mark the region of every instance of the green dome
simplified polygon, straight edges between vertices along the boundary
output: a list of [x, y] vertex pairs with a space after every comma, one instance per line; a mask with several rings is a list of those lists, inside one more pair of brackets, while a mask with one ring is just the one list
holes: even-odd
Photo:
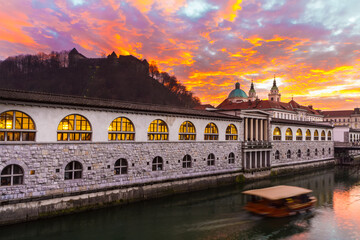
[[248, 97], [244, 91], [240, 89], [240, 84], [238, 83], [235, 84], [235, 89], [231, 91], [229, 95], [228, 94], [228, 98], [238, 98], [236, 97], [243, 98], [248, 98]]

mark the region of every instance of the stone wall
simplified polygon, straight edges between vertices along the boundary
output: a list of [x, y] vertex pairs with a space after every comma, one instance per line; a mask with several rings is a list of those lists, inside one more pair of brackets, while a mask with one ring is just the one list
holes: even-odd
[[[271, 159], [271, 166], [273, 167], [283, 165], [287, 165], [318, 161], [329, 159], [334, 159], [334, 141], [274, 141], [272, 150]], [[275, 160], [275, 154], [277, 150], [280, 152], [280, 158]], [[291, 158], [287, 158], [287, 152], [289, 149], [291, 152]], [[301, 157], [296, 156], [299, 149], [301, 150]], [[310, 151], [310, 156], [307, 156], [307, 149], [311, 150]], [[319, 150], [317, 156], [315, 154], [315, 149]], [[324, 149], [324, 154], [322, 153], [322, 149]], [[330, 148], [330, 153], [328, 152]]]
[[[177, 179], [199, 177], [209, 175], [230, 173], [241, 169], [241, 143], [229, 141], [225, 142], [173, 142], [97, 143], [63, 143], [2, 145], [0, 155], [0, 173], [6, 165], [17, 164], [24, 169], [24, 184], [12, 186], [1, 186], [0, 201], [16, 200], [24, 201], [36, 198], [44, 198], [73, 194], [78, 194], [85, 191], [98, 191], [111, 188], [124, 187], [139, 184], [148, 184], [154, 182], [170, 181]], [[83, 171], [81, 179], [69, 180], [64, 180], [65, 166], [72, 161], [79, 161], [82, 165]], [[128, 165], [128, 174], [114, 175], [114, 163], [121, 158], [127, 159]], [[152, 160], [159, 155], [163, 160], [163, 171], [152, 171]], [[192, 157], [192, 168], [183, 168], [182, 159], [187, 153]], [[215, 166], [208, 166], [207, 160], [209, 153], [215, 154]], [[229, 164], [228, 157], [232, 151], [235, 155], [235, 163]]]

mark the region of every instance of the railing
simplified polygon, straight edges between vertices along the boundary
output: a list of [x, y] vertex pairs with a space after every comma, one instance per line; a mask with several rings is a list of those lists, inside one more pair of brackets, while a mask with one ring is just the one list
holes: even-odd
[[242, 143], [242, 146], [245, 148], [271, 148], [272, 146], [271, 142], [269, 141], [258, 140], [256, 141], [246, 141]]

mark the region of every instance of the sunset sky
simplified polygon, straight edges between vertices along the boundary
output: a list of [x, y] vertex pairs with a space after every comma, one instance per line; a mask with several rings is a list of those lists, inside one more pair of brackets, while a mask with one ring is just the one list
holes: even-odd
[[131, 54], [137, 57], [156, 61], [161, 71], [166, 71], [174, 75], [201, 99], [202, 103], [220, 104], [234, 87], [235, 82], [239, 81], [243, 90], [248, 93], [251, 79], [254, 80], [256, 91], [261, 99], [266, 99], [275, 73], [283, 102], [293, 99], [303, 105], [313, 104], [315, 108], [328, 109], [350, 109], [360, 106], [360, 0], [177, 0], [13, 0], [0, 0], [0, 61], [14, 55], [65, 50], [70, 50], [75, 47], [87, 57], [97, 57], [114, 51], [118, 54]]

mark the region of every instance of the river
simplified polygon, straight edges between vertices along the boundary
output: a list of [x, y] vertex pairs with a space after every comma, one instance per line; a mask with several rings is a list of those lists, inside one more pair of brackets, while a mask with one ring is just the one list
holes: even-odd
[[[142, 239], [283, 239], [360, 239], [360, 170], [345, 168], [332, 168], [310, 173], [259, 181], [249, 184], [224, 187], [140, 202], [121, 206], [112, 207], [80, 213], [7, 226], [0, 227], [0, 240], [7, 240], [34, 239], [38, 240], [71, 239]], [[243, 210], [247, 197], [241, 194], [242, 191], [253, 188], [266, 187], [280, 184], [294, 185], [312, 189], [318, 200], [317, 206], [311, 212], [296, 216], [279, 219], [269, 219], [253, 215]]]

